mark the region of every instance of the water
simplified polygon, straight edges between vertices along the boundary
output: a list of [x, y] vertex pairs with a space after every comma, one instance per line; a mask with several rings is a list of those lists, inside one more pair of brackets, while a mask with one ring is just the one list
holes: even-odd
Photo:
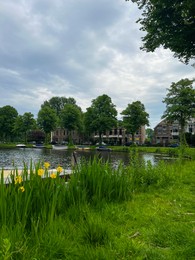
[[[69, 150], [59, 150], [47, 149], [25, 148], [16, 148], [14, 149], [0, 149], [0, 168], [9, 169], [14, 167], [21, 168], [23, 167], [24, 163], [29, 166], [31, 162], [36, 163], [40, 161], [45, 162], [47, 161], [51, 163], [51, 168], [55, 168], [59, 165], [66, 169], [71, 169], [72, 155], [73, 151]], [[122, 161], [124, 165], [128, 165], [130, 161], [129, 153], [125, 152], [110, 152], [102, 151], [104, 152], [90, 151], [81, 151], [76, 151], [76, 155], [78, 162], [82, 158], [88, 160], [96, 155], [100, 155], [104, 161], [109, 161], [113, 167], [117, 167], [118, 163]], [[147, 161], [151, 161], [152, 164], [155, 164], [159, 162], [159, 160], [170, 160], [171, 158], [167, 156], [163, 156], [159, 154], [141, 154], [142, 158]]]

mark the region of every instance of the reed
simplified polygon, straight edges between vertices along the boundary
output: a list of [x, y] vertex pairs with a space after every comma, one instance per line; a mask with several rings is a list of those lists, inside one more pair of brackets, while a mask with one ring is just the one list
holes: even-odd
[[[166, 164], [162, 162], [155, 166], [148, 162], [140, 160], [135, 149], [131, 154], [131, 163], [127, 168], [121, 163], [116, 169], [112, 169], [108, 163], [103, 163], [101, 159], [95, 158], [89, 162], [83, 161], [73, 169], [73, 174], [68, 182], [60, 177], [61, 168], [56, 169], [53, 174], [49, 173], [49, 164], [41, 162], [35, 165], [31, 164], [29, 168], [25, 165], [21, 174], [16, 168], [11, 175], [12, 182], [8, 186], [4, 182], [4, 170], [1, 171], [0, 196], [0, 259], [139, 259], [190, 259], [195, 254], [194, 247], [194, 207], [195, 165], [194, 161], [184, 161], [179, 160], [172, 164]], [[46, 178], [42, 178], [43, 173]]]

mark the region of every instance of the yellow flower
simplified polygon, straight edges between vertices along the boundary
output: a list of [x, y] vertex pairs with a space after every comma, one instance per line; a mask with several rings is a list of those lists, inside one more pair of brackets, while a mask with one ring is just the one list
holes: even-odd
[[44, 169], [40, 168], [39, 170], [38, 168], [38, 175], [41, 176], [44, 174]]
[[56, 171], [61, 173], [63, 170], [64, 169], [60, 166], [58, 166], [56, 170], [58, 170]]
[[24, 186], [22, 186], [18, 189], [22, 192], [26, 191], [25, 190]]
[[50, 177], [53, 179], [54, 179], [58, 176], [54, 173], [51, 173]]
[[19, 183], [19, 185], [22, 181], [22, 177], [20, 176], [16, 176], [15, 180], [15, 184]]
[[44, 166], [47, 170], [50, 166], [50, 163], [49, 162], [45, 162], [44, 165]]

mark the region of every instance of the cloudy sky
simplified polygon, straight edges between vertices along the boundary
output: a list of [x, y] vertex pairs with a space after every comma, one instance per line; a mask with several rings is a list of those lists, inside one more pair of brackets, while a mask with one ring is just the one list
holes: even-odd
[[103, 94], [110, 96], [117, 109], [120, 119], [120, 113], [130, 103], [139, 100], [143, 103], [150, 116], [150, 127], [154, 127], [161, 119], [165, 106], [162, 102], [172, 82], [176, 82], [183, 78], [193, 78], [195, 70], [191, 65], [184, 65], [176, 59], [170, 51], [159, 49], [153, 53], [147, 53], [139, 49], [142, 44], [141, 39], [144, 33], [139, 30], [139, 26], [136, 22], [141, 14], [136, 5], [124, 0], [100, 0], [96, 1], [88, 0], [7, 0], [1, 2], [0, 9], [0, 94], [0, 107], [7, 105], [13, 106], [21, 115], [26, 112], [31, 112], [36, 117], [41, 105], [44, 101], [56, 96], [74, 97], [78, 105], [85, 111], [91, 104], [92, 100]]

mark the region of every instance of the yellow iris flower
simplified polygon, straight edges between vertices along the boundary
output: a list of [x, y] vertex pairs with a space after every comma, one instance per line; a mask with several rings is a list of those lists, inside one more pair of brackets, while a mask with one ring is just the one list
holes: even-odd
[[41, 176], [44, 174], [44, 169], [40, 168], [39, 170], [38, 168], [38, 175]]
[[20, 184], [22, 181], [22, 177], [20, 176], [16, 176], [15, 180], [15, 184]]
[[26, 191], [25, 190], [24, 186], [22, 186], [18, 189], [22, 192]]
[[56, 170], [57, 170], [57, 172], [61, 173], [63, 170], [64, 169], [60, 166], [58, 166]]
[[54, 179], [58, 176], [54, 173], [51, 173], [50, 177], [53, 179]]
[[50, 163], [49, 162], [45, 162], [44, 165], [44, 166], [47, 170], [50, 166]]

